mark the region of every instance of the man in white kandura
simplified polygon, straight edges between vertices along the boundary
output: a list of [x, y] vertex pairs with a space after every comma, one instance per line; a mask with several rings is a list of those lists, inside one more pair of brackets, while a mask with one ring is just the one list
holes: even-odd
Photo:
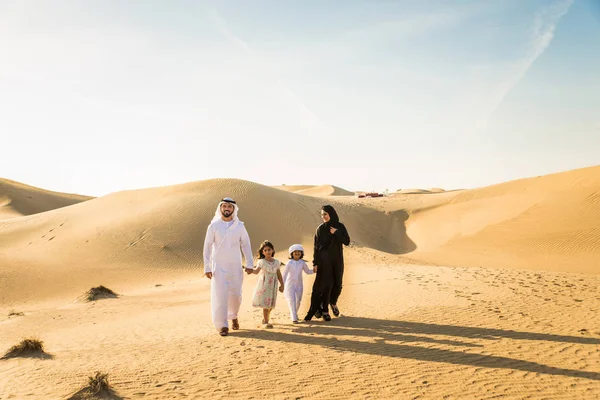
[[244, 224], [238, 217], [238, 206], [234, 200], [228, 197], [219, 203], [214, 217], [207, 229], [204, 246], [204, 268], [205, 276], [211, 280], [211, 303], [213, 324], [221, 336], [227, 336], [229, 332], [228, 319], [232, 319], [232, 329], [239, 330], [238, 313], [242, 299], [243, 268], [241, 251], [246, 261], [246, 272], [250, 274], [253, 270], [253, 258], [250, 240]]

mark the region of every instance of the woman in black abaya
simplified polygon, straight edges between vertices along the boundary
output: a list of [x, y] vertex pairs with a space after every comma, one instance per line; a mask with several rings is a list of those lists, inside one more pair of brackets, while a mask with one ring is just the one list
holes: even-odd
[[333, 313], [336, 317], [340, 314], [337, 301], [341, 293], [344, 268], [343, 245], [349, 246], [350, 240], [346, 227], [340, 222], [336, 210], [330, 205], [324, 205], [321, 211], [323, 222], [317, 229], [314, 238], [313, 265], [317, 267], [317, 275], [314, 283], [311, 298], [311, 306], [304, 320], [309, 322], [313, 316], [319, 317], [323, 316], [324, 320], [330, 321], [329, 308], [330, 304]]

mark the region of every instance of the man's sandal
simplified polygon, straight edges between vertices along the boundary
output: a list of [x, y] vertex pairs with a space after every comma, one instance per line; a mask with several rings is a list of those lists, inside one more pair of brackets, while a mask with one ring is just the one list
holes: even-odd
[[232, 320], [232, 329], [235, 330], [239, 330], [239, 328], [240, 328], [238, 319], [237, 318]]
[[229, 328], [225, 327], [221, 328], [221, 329], [219, 333], [220, 336], [227, 336], [229, 331]]

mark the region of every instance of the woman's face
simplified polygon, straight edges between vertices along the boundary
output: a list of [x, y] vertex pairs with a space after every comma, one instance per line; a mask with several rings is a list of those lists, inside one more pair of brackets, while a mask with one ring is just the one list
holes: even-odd
[[325, 211], [321, 211], [321, 216], [322, 220], [326, 223], [330, 221], [330, 217], [328, 213]]
[[292, 252], [292, 256], [294, 260], [300, 260], [301, 255], [302, 257], [302, 252], [297, 250], [296, 250]]
[[273, 254], [273, 249], [267, 246], [265, 247], [264, 247], [262, 252], [266, 259], [267, 258], [271, 258]]

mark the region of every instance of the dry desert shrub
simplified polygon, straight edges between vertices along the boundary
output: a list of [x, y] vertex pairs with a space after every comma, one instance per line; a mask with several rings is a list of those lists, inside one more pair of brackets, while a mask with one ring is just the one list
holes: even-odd
[[101, 394], [103, 392], [108, 392], [111, 390], [110, 385], [108, 379], [108, 374], [99, 372], [97, 371], [94, 376], [88, 377], [88, 387], [91, 393], [95, 395]]
[[89, 302], [94, 301], [99, 299], [112, 298], [117, 298], [119, 295], [107, 287], [101, 285], [100, 286], [94, 287], [87, 291], [83, 296], [83, 300]]
[[43, 342], [35, 338], [30, 338], [22, 340], [19, 344], [13, 346], [3, 355], [1, 359], [6, 359], [18, 357], [25, 357], [45, 354], [43, 346]]
[[108, 374], [97, 371], [93, 376], [88, 377], [88, 384], [74, 394], [67, 398], [67, 400], [78, 400], [105, 399], [118, 400], [123, 398], [117, 395], [110, 385], [108, 378]]
[[15, 310], [11, 310], [10, 312], [9, 310], [8, 317], [17, 316], [22, 316], [26, 315], [22, 312], [16, 312]]

